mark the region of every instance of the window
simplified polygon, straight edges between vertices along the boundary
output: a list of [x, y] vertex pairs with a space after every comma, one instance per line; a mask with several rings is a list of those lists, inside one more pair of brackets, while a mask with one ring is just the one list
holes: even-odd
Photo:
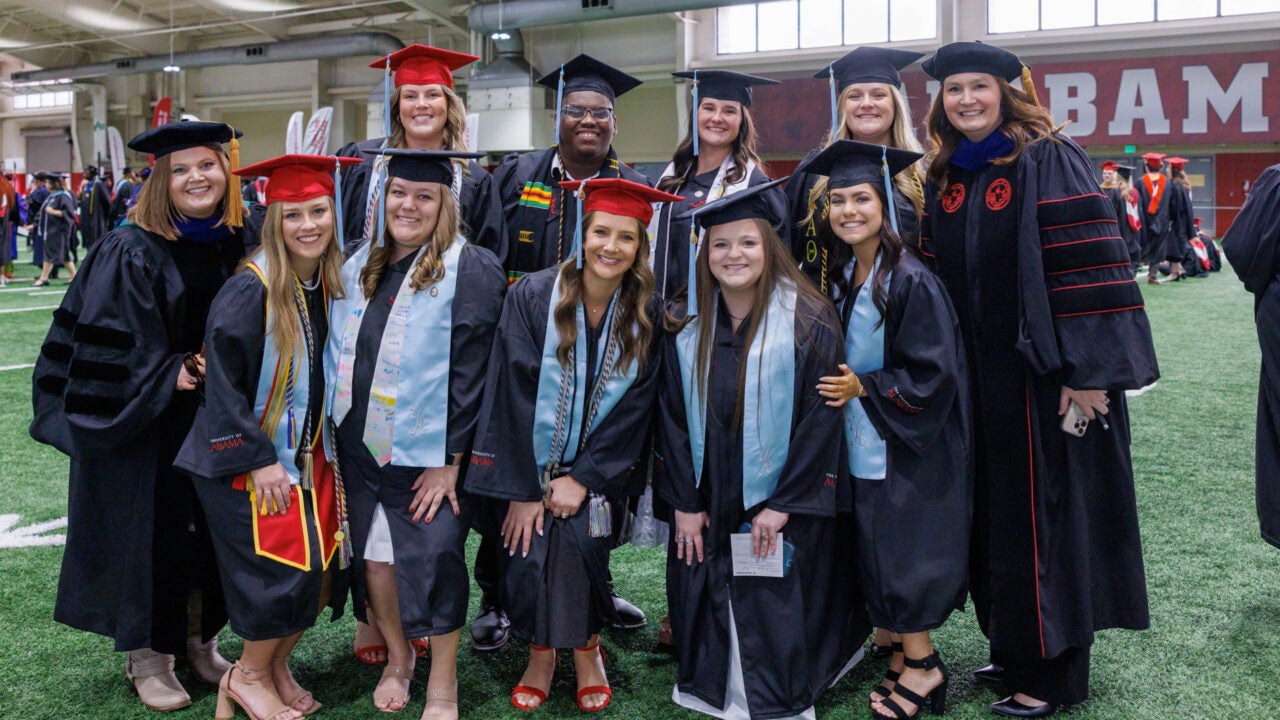
[[728, 54], [927, 39], [937, 37], [937, 0], [777, 0], [717, 9], [717, 53]]
[[71, 91], [62, 91], [60, 92], [53, 92], [17, 95], [13, 96], [13, 109], [18, 110], [70, 106], [74, 95]]
[[1276, 0], [1031, 0], [987, 0], [988, 14], [988, 32], [992, 34], [1176, 20], [1219, 17], [1277, 11]]

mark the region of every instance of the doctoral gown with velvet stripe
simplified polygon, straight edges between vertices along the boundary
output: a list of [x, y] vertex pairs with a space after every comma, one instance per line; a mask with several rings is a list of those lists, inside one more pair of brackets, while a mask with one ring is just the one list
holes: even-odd
[[1254, 184], [1243, 208], [1222, 240], [1223, 250], [1246, 289], [1255, 295], [1255, 317], [1261, 352], [1261, 372], [1259, 385], [1256, 436], [1256, 499], [1262, 536], [1268, 542], [1280, 548], [1280, 164], [1267, 169]]
[[[793, 716], [809, 708], [867, 636], [869, 629], [851, 559], [856, 556], [854, 528], [836, 520], [838, 486], [849, 481], [841, 466], [842, 414], [817, 393], [818, 378], [833, 373], [844, 354], [836, 317], [830, 306], [816, 306], [797, 296], [794, 403], [789, 450], [777, 486], [766, 501], [743, 509], [743, 432], [737, 413], [739, 367], [746, 360], [746, 320], [735, 333], [723, 304], [718, 311], [708, 372], [706, 439], [701, 483], [696, 482], [689, 437], [680, 360], [674, 339], [666, 343], [655, 440], [654, 490], [674, 511], [708, 513], [711, 526], [704, 531], [704, 561], [691, 566], [676, 558], [674, 514], [671, 521], [667, 567], [667, 596], [678, 658], [677, 689], [721, 709], [725, 704], [730, 653], [728, 624], [731, 601], [751, 717]], [[783, 579], [733, 576], [729, 536], [766, 507], [790, 515], [780, 534], [795, 548], [791, 571]]]
[[[1111, 202], [1095, 184], [1089, 159], [1070, 139], [1059, 135], [1029, 144], [1015, 162], [971, 171], [951, 164], [945, 190], [929, 184], [920, 249], [935, 265], [957, 312], [968, 357], [974, 412], [975, 503], [970, 588], [981, 627], [1000, 656], [1054, 658], [1070, 647], [1089, 647], [1095, 630], [1118, 627], [1138, 630], [1148, 626], [1148, 608], [1130, 452], [1130, 433], [1124, 390], [1148, 385], [1159, 377], [1150, 329]], [[1062, 386], [1108, 391], [1110, 432], [1094, 421], [1081, 439], [1062, 432], [1057, 411]]]
[[192, 425], [200, 394], [174, 389], [185, 352], [200, 352], [210, 305], [258, 229], [249, 225], [217, 243], [203, 244], [181, 239], [172, 242], [129, 224], [107, 233], [91, 250], [57, 311], [34, 371], [32, 436], [71, 455], [68, 534], [54, 619], [77, 628], [113, 637], [117, 651], [146, 648], [169, 653], [185, 651], [188, 592], [203, 589], [203, 635], [210, 638], [226, 621], [222, 592], [204, 518], [188, 475], [171, 467], [177, 452]]
[[[505, 501], [530, 502], [543, 500], [532, 435], [544, 343], [548, 327], [548, 307], [560, 269], [558, 265], [524, 277], [512, 285], [505, 301], [488, 366], [485, 403], [481, 414], [466, 487], [469, 492]], [[614, 544], [612, 536], [590, 537], [586, 499], [577, 513], [564, 520], [544, 510], [544, 536], [534, 535], [529, 555], [504, 556], [504, 581], [501, 595], [514, 631], [538, 644], [556, 647], [582, 647], [592, 632], [616, 619], [608, 578], [608, 555]], [[641, 370], [615, 406], [590, 431], [584, 426], [581, 432], [585, 440], [566, 474], [595, 494], [608, 497], [614, 508], [644, 491], [645, 473], [637, 469], [654, 402], [662, 343], [656, 298], [647, 309], [656, 329]], [[594, 367], [595, 353], [604, 350], [604, 337], [590, 333], [588, 368]]]

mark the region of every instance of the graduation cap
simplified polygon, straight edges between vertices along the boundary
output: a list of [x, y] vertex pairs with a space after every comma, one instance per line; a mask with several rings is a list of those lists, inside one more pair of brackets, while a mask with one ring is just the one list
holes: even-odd
[[887, 214], [895, 232], [899, 231], [892, 184], [892, 178], [922, 157], [921, 153], [851, 140], [837, 140], [798, 168], [797, 171], [829, 176], [829, 189], [840, 189], [866, 183], [882, 183], [888, 202]]
[[1141, 156], [1146, 163], [1147, 167], [1154, 170], [1159, 169], [1166, 155], [1162, 153], [1152, 152], [1148, 152]]
[[640, 85], [642, 81], [583, 53], [538, 80], [538, 84], [556, 90], [556, 145], [560, 142], [560, 122], [564, 96], [572, 92], [587, 91], [600, 93], [606, 96], [612, 104], [617, 97]]
[[699, 230], [706, 230], [712, 227], [746, 219], [761, 219], [773, 226], [781, 224], [783, 219], [778, 214], [776, 206], [768, 201], [765, 193], [787, 181], [786, 177], [747, 188], [733, 194], [719, 198], [688, 210], [675, 218], [679, 220], [691, 219], [691, 234], [690, 241], [693, 246], [690, 253], [687, 283], [689, 317], [696, 316], [697, 280], [696, 266], [698, 253], [701, 247]]
[[1131, 181], [1134, 172], [1136, 168], [1132, 166], [1122, 165], [1116, 165], [1116, 171], [1125, 181]]
[[1038, 105], [1040, 104], [1034, 87], [1029, 68], [1013, 53], [998, 47], [977, 41], [969, 42], [955, 42], [942, 46], [933, 56], [922, 62], [922, 69], [937, 80], [943, 81], [950, 76], [962, 73], [985, 73], [1010, 81], [1021, 78], [1024, 89]]
[[357, 165], [362, 161], [358, 158], [295, 154], [287, 154], [235, 170], [235, 175], [251, 178], [263, 176], [268, 179], [265, 192], [265, 203], [286, 202], [304, 202], [323, 196], [333, 196], [335, 204], [335, 225], [339, 246], [343, 246], [342, 230], [344, 226], [341, 199], [340, 171], [343, 166]]
[[244, 134], [224, 123], [201, 121], [178, 121], [148, 129], [132, 138], [128, 144], [129, 148], [138, 152], [151, 154], [158, 158], [182, 150], [200, 146], [216, 147], [229, 142], [229, 153], [232, 171], [238, 169], [238, 138]]
[[1194, 217], [1192, 222], [1196, 225], [1195, 226], [1199, 227], [1203, 221], [1203, 217]]
[[[453, 160], [484, 158], [484, 153], [448, 150], [423, 150], [403, 148], [380, 148], [366, 152], [366, 154], [386, 157], [386, 178], [398, 178], [412, 182], [428, 182], [451, 186], [453, 181]], [[384, 242], [383, 235], [385, 224], [385, 198], [378, 206], [376, 246], [380, 246]]]
[[52, 177], [57, 177], [52, 174], [45, 171], [38, 171], [33, 174], [33, 178], [38, 181], [46, 181]]
[[654, 189], [644, 184], [620, 178], [597, 178], [583, 181], [563, 181], [559, 183], [562, 188], [573, 193], [577, 203], [577, 214], [578, 222], [574, 234], [571, 252], [577, 255], [577, 267], [581, 269], [582, 220], [589, 212], [601, 211], [616, 215], [635, 218], [647, 226], [654, 213], [653, 203], [682, 201], [683, 197]]
[[452, 72], [481, 59], [477, 56], [420, 44], [413, 44], [386, 56], [370, 64], [371, 68], [386, 70], [387, 74], [394, 77], [394, 86], [399, 87], [406, 84], [421, 85], [444, 85], [451, 88], [455, 86]]
[[1105, 171], [1110, 171], [1114, 172], [1118, 168], [1118, 164], [1112, 160], [1106, 160], [1099, 165], [1100, 168]]
[[828, 79], [832, 113], [832, 137], [836, 136], [838, 129], [838, 94], [851, 85], [861, 83], [882, 83], [901, 88], [900, 71], [922, 57], [925, 53], [888, 48], [860, 46], [816, 73], [813, 77]]
[[1167, 161], [1172, 168], [1177, 169], [1183, 169], [1189, 160], [1181, 157], [1168, 157]]
[[752, 85], [777, 85], [779, 81], [758, 76], [726, 70], [691, 70], [671, 73], [674, 77], [692, 80], [693, 149], [694, 156], [699, 155], [699, 142], [696, 119], [701, 98], [709, 98], [738, 102], [745, 108], [750, 107], [752, 98]]

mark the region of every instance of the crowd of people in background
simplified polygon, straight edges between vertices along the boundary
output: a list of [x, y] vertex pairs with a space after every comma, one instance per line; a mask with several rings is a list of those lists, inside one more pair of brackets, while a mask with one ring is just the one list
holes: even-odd
[[[888, 666], [867, 700], [872, 717], [905, 719], [944, 711], [951, 673], [932, 634], [970, 599], [990, 646], [990, 663], [973, 674], [1006, 690], [992, 711], [1006, 717], [1043, 717], [1087, 699], [1095, 632], [1149, 625], [1125, 392], [1151, 386], [1160, 375], [1137, 277], [1179, 279], [1215, 262], [1214, 240], [1199, 232], [1181, 159], [1148, 153], [1143, 170], [1104, 162], [1101, 189], [1092, 162], [1040, 104], [1026, 68], [1014, 54], [982, 42], [946, 44], [921, 65], [941, 86], [925, 120], [928, 154], [915, 134], [898, 73], [923, 54], [861, 47], [819, 71], [831, 84], [831, 130], [788, 181], [769, 179], [751, 120], [752, 90], [773, 80], [725, 70], [675, 73], [692, 87], [688, 132], [654, 186], [615, 154], [616, 99], [641, 81], [583, 54], [539, 80], [556, 94], [556, 144], [503, 159], [491, 175], [462, 144], [466, 114], [451, 75], [478, 57], [415, 44], [373, 63], [393, 80], [384, 137], [345, 146], [336, 156], [287, 155], [240, 169], [235, 128], [191, 120], [144, 131], [128, 147], [156, 156], [150, 182], [127, 171], [114, 188], [93, 168], [76, 200], [53, 173], [26, 200], [45, 284], [59, 266], [76, 278], [56, 314], [35, 369], [33, 437], [72, 456], [68, 539], [54, 614], [58, 622], [113, 638], [143, 704], [161, 712], [192, 703], [173, 671], [179, 656], [218, 691], [217, 718], [297, 720], [323, 704], [292, 677], [290, 653], [325, 606], [338, 618], [352, 599], [355, 660], [384, 667], [371, 700], [384, 713], [407, 708], [417, 660], [431, 652], [423, 719], [459, 717], [458, 662], [473, 573], [482, 595], [468, 635], [475, 651], [495, 651], [515, 636], [528, 644], [528, 661], [509, 698], [522, 711], [546, 703], [561, 651], [572, 654], [578, 708], [595, 713], [613, 702], [602, 632], [644, 626], [646, 615], [616, 592], [610, 562], [647, 487], [667, 528], [666, 613], [660, 634], [679, 658], [672, 702], [717, 718], [814, 717], [814, 701], [868, 653]], [[227, 622], [245, 645], [234, 664], [220, 655], [215, 635]], [[483, 538], [471, 572], [463, 549], [472, 528]]]

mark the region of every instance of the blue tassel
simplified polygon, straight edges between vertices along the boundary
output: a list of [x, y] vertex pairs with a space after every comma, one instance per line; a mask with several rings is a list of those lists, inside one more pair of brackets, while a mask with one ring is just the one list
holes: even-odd
[[690, 242], [689, 263], [687, 279], [687, 317], [693, 317], [697, 315], [697, 258], [699, 249], [698, 234], [698, 224], [696, 218], [692, 218], [690, 226]]
[[391, 68], [390, 56], [388, 56], [386, 69], [384, 77], [384, 135], [389, 138], [391, 134], [391, 90], [393, 83], [393, 74]]
[[896, 234], [899, 233], [898, 219], [896, 213], [895, 200], [893, 192], [889, 167], [887, 161], [887, 147], [882, 146], [882, 174], [888, 206], [888, 212], [891, 224]]
[[557, 86], [555, 122], [555, 133], [556, 145], [560, 144], [561, 113], [562, 111], [564, 91], [564, 65], [562, 64], [560, 68]]
[[582, 237], [583, 213], [583, 200], [586, 190], [585, 181], [575, 194], [576, 218], [572, 249], [576, 256], [576, 266], [577, 270], [581, 271], [583, 264]]
[[335, 156], [334, 187], [334, 195], [336, 227], [335, 231], [340, 249], [345, 247], [345, 239], [343, 235], [343, 230], [344, 226], [343, 217], [341, 182], [341, 164]]
[[837, 106], [838, 98], [835, 72], [833, 63], [829, 67], [829, 89], [832, 121], [831, 128], [831, 135], [833, 142], [838, 136], [839, 115]]
[[699, 95], [699, 83], [697, 75], [698, 70], [695, 70], [692, 82], [692, 101], [693, 105], [692, 112], [693, 119], [692, 128], [693, 136], [692, 140], [693, 156], [695, 157], [699, 156], [699, 141], [698, 120], [700, 102]]

